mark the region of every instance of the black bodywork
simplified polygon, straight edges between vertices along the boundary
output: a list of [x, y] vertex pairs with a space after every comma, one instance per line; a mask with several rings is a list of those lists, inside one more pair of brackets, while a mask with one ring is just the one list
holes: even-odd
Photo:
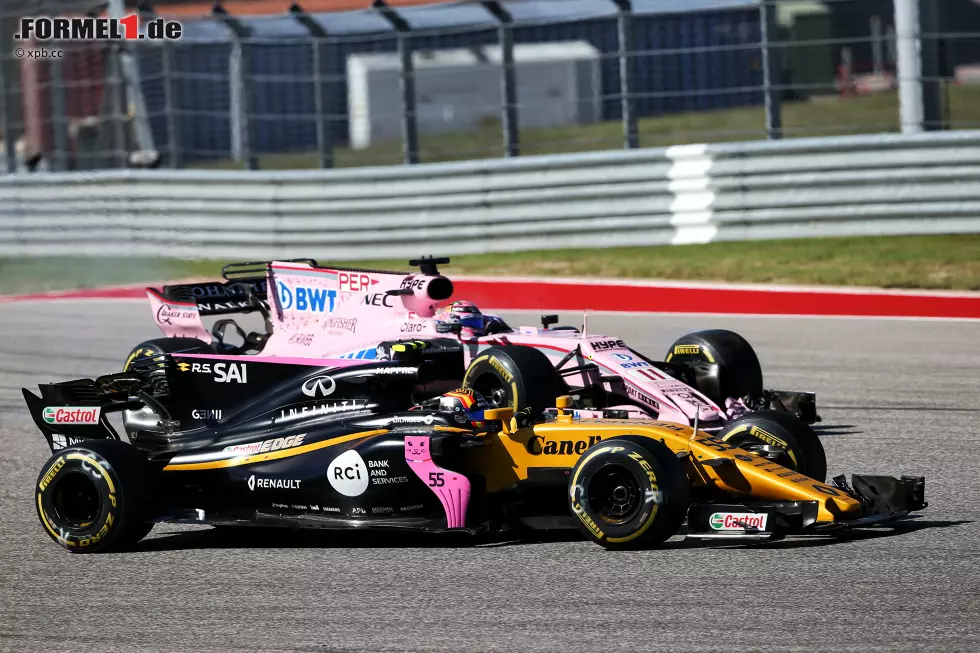
[[[388, 526], [437, 531], [446, 528], [445, 512], [437, 497], [405, 462], [405, 436], [429, 435], [433, 462], [451, 470], [455, 456], [483, 443], [449, 414], [417, 408], [413, 397], [437, 394], [446, 384], [430, 372], [431, 367], [377, 361], [337, 367], [310, 360], [307, 365], [259, 361], [252, 358], [179, 355], [164, 355], [126, 372], [91, 379], [39, 386], [41, 397], [23, 390], [30, 412], [53, 452], [90, 438], [119, 438], [106, 415], [129, 409], [140, 427], [130, 433], [130, 442], [148, 456], [153, 488], [152, 520], [217, 524], [251, 524], [320, 526], [327, 527]], [[100, 424], [52, 427], [43, 417], [45, 408], [60, 405], [101, 407]], [[473, 519], [481, 520], [479, 488], [474, 486]]]

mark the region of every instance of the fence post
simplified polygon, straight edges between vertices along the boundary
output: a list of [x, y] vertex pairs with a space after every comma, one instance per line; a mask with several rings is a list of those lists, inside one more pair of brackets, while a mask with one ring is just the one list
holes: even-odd
[[415, 82], [415, 74], [410, 37], [411, 26], [397, 12], [386, 4], [384, 0], [373, 0], [373, 6], [394, 28], [398, 34], [398, 49], [401, 66], [401, 92], [402, 98], [404, 158], [406, 164], [415, 164], [419, 162], [419, 153]]
[[776, 7], [769, 4], [773, 0], [762, 0], [759, 4], [761, 40], [765, 114], [767, 138], [772, 140], [781, 139], [783, 134], [781, 107], [782, 90], [781, 85], [781, 60], [778, 49], [772, 46], [772, 40], [778, 33], [778, 20]]
[[254, 152], [255, 143], [253, 126], [250, 118], [252, 93], [251, 82], [251, 58], [250, 45], [245, 41], [251, 37], [251, 31], [246, 25], [226, 11], [219, 2], [212, 7], [212, 15], [223, 22], [233, 34], [238, 64], [237, 74], [229, 82], [237, 86], [239, 102], [231, 107], [232, 114], [237, 116], [237, 120], [232, 120], [233, 130], [237, 121], [241, 148], [241, 155], [250, 171], [259, 169], [258, 159]]
[[110, 152], [110, 157], [114, 156], [118, 158], [119, 167], [126, 168], [128, 163], [128, 150], [124, 124], [125, 112], [125, 85], [122, 72], [121, 51], [118, 44], [109, 44], [109, 72], [111, 95], [111, 111], [113, 127], [113, 144], [116, 151]]
[[12, 50], [8, 21], [9, 19], [0, 18], [0, 128], [4, 142], [4, 150], [7, 174], [14, 174], [17, 168], [15, 142], [10, 119], [8, 88], [5, 71], [7, 64], [5, 59]]
[[903, 133], [917, 133], [922, 131], [924, 114], [920, 51], [919, 8], [919, 0], [894, 0], [895, 20], [897, 48], [897, 72], [899, 91], [901, 129]]
[[617, 20], [619, 49], [620, 87], [623, 126], [624, 132], [624, 149], [634, 149], [639, 148], [638, 129], [632, 90], [635, 66], [634, 55], [635, 50], [633, 24], [633, 14], [631, 0], [613, 0], [618, 9]]
[[314, 94], [315, 106], [317, 142], [321, 169], [334, 168], [333, 143], [333, 135], [332, 126], [325, 112], [326, 108], [326, 101], [322, 53], [328, 33], [322, 25], [316, 21], [297, 4], [293, 4], [289, 9], [290, 14], [310, 33], [313, 52]]
[[509, 11], [497, 0], [484, 0], [483, 5], [499, 22], [498, 31], [498, 39], [501, 51], [502, 76], [501, 80], [502, 104], [502, 127], [504, 139], [505, 157], [519, 157], [519, 125], [516, 89], [516, 68], [514, 58], [514, 47], [512, 26], [513, 18]]
[[943, 116], [942, 87], [941, 76], [944, 74], [941, 63], [939, 29], [940, 29], [939, 12], [940, 2], [933, 1], [920, 3], [920, 31], [919, 29], [923, 104], [923, 128], [926, 132], [945, 129], [945, 122]]
[[61, 58], [53, 58], [50, 65], [52, 112], [53, 150], [52, 171], [64, 171], [68, 169], [69, 153], [67, 102]]
[[177, 98], [178, 86], [176, 76], [176, 67], [175, 46], [169, 42], [161, 44], [165, 110], [168, 139], [168, 146], [170, 157], [170, 166], [175, 169], [183, 168], [183, 163], [181, 154], [180, 121], [177, 115]]
[[[118, 53], [120, 70], [127, 100], [126, 107], [132, 111], [131, 120], [133, 139], [137, 150], [151, 161], [159, 156], [155, 149], [151, 130], [149, 124], [148, 114], [141, 86], [138, 64], [136, 57], [126, 42], [118, 43]], [[122, 18], [126, 12], [124, 0], [108, 0], [108, 10], [111, 17]], [[141, 165], [145, 164], [144, 159], [139, 159]]]

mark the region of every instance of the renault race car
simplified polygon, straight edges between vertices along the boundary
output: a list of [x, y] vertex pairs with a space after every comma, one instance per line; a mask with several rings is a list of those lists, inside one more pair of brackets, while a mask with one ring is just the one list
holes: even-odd
[[[454, 294], [453, 283], [436, 268], [450, 259], [422, 259], [411, 262], [421, 273], [410, 273], [318, 266], [314, 260], [303, 260], [234, 264], [224, 268], [225, 283], [188, 284], [147, 289], [156, 322], [167, 337], [144, 342], [131, 351], [125, 365], [164, 353], [180, 352], [367, 360], [431, 361], [460, 382], [469, 369], [468, 383], [485, 394], [495, 406], [519, 409], [507, 384], [498, 384], [483, 352], [493, 346], [518, 345], [534, 348], [546, 355], [560, 374], [559, 384], [547, 392], [574, 396], [576, 416], [655, 419], [692, 425], [696, 419], [703, 430], [717, 433], [738, 416], [765, 409], [773, 416], [766, 422], [817, 421], [814, 393], [764, 390], [760, 363], [751, 345], [735, 332], [716, 330], [693, 333], [678, 339], [669, 349], [665, 361], [657, 361], [628, 346], [622, 338], [570, 327], [553, 327], [556, 317], [547, 315], [540, 326], [509, 327], [500, 317], [483, 315], [470, 304], [457, 311], [457, 302], [443, 308]], [[232, 319], [219, 319], [209, 333], [201, 317], [251, 311], [262, 313], [266, 333], [246, 332]], [[762, 424], [751, 436], [756, 446], [786, 446], [770, 436], [772, 429]], [[238, 344], [229, 343], [229, 328], [237, 331]], [[801, 470], [823, 479], [824, 469]], [[129, 431], [130, 414], [124, 419]]]
[[[512, 385], [522, 409], [494, 408], [470, 386], [418, 402], [452, 379], [441, 378], [437, 364], [378, 361], [293, 359], [202, 354], [166, 354], [104, 377], [41, 385], [39, 395], [23, 390], [28, 409], [54, 454], [40, 470], [35, 490], [36, 509], [44, 531], [72, 553], [132, 548], [158, 522], [337, 529], [394, 528], [436, 532], [494, 533], [577, 527], [586, 537], [608, 549], [655, 547], [683, 529], [687, 538], [764, 541], [799, 533], [814, 534], [893, 521], [925, 507], [922, 477], [853, 476], [849, 485], [842, 476], [827, 484], [781, 465], [764, 451], [743, 449], [691, 426], [656, 420], [576, 419], [569, 410], [571, 397], [546, 397], [541, 381], [558, 375], [549, 359], [527, 346], [488, 348], [489, 367]], [[126, 443], [114, 430], [107, 416], [126, 409], [138, 412], [142, 419]], [[760, 413], [742, 417], [731, 426], [750, 429]], [[558, 409], [557, 416], [544, 414], [546, 404]], [[792, 441], [793, 433], [776, 431]]]

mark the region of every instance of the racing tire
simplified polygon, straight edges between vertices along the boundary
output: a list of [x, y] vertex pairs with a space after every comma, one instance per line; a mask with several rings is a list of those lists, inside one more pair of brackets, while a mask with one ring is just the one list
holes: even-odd
[[580, 529], [587, 538], [605, 548], [613, 550], [631, 550], [654, 548], [678, 532], [690, 506], [690, 486], [683, 464], [665, 444], [651, 439], [633, 436], [620, 436], [605, 441], [585, 452], [571, 471], [568, 494], [569, 508], [578, 521]]
[[[171, 338], [159, 338], [143, 342], [132, 349], [125, 360], [123, 371], [128, 371], [135, 365], [167, 353], [196, 353], [215, 354], [214, 349], [207, 343], [196, 338], [175, 337]], [[157, 367], [164, 367], [163, 363], [159, 363]]]
[[757, 399], [763, 395], [763, 376], [760, 362], [755, 352], [746, 339], [734, 332], [726, 330], [707, 330], [687, 334], [672, 344], [664, 360], [669, 363], [679, 363], [692, 362], [717, 364], [719, 368], [717, 377], [697, 375], [697, 389], [723, 408], [728, 397]]
[[546, 355], [534, 348], [516, 345], [490, 347], [480, 352], [468, 365], [461, 384], [464, 389], [472, 389], [482, 395], [494, 408], [509, 407], [513, 409], [519, 427], [531, 424], [547, 409], [555, 406], [557, 397], [567, 392], [567, 386]]
[[758, 451], [761, 445], [773, 446], [785, 452], [784, 456], [776, 458], [774, 462], [821, 482], [826, 482], [827, 468], [825, 451], [817, 435], [811, 427], [794, 415], [787, 413], [767, 410], [750, 413], [728, 423], [715, 437], [727, 443], [749, 451]]
[[149, 533], [153, 524], [147, 521], [146, 504], [148, 497], [148, 466], [145, 456], [133, 446], [117, 440], [91, 440], [58, 452], [43, 466], [35, 488], [35, 502], [38, 515], [45, 532], [62, 547], [74, 553], [87, 553], [128, 550]]

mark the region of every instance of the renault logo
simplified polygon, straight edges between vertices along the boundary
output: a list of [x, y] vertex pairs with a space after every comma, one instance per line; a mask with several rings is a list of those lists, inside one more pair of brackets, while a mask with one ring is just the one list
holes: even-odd
[[248, 483], [249, 490], [254, 491], [255, 483], [255, 475], [251, 475], [248, 479], [247, 483]]
[[306, 381], [302, 387], [303, 394], [310, 397], [315, 397], [320, 396], [325, 397], [333, 394], [336, 388], [336, 382], [330, 377], [316, 377]]

